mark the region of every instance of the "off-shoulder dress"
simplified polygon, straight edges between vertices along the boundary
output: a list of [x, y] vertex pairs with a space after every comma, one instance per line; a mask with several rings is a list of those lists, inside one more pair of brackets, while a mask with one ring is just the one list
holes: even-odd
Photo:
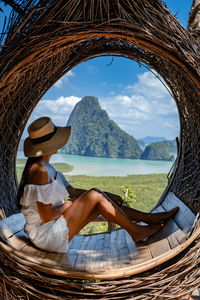
[[41, 249], [52, 252], [65, 253], [67, 252], [68, 238], [68, 228], [66, 222], [62, 214], [58, 219], [45, 223], [41, 220], [37, 206], [37, 201], [46, 204], [50, 204], [54, 207], [58, 206], [64, 203], [64, 198], [69, 196], [68, 192], [66, 188], [69, 184], [65, 177], [62, 173], [56, 171], [52, 165], [43, 163], [48, 171], [50, 183], [43, 185], [26, 184], [24, 190], [20, 203], [22, 206], [22, 211], [24, 215], [26, 220], [25, 231], [29, 236], [34, 245]]

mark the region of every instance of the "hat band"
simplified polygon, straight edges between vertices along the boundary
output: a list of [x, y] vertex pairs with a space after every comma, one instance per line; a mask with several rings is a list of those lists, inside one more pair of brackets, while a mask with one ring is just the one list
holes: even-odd
[[31, 142], [34, 144], [39, 144], [45, 142], [49, 140], [55, 135], [57, 131], [57, 128], [54, 124], [54, 131], [48, 134], [38, 138], [34, 138], [34, 140], [32, 137]]

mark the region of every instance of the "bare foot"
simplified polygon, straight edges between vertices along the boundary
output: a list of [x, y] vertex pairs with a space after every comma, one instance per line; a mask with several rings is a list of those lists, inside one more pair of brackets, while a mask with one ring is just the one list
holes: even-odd
[[134, 242], [138, 242], [144, 239], [144, 238], [148, 238], [158, 232], [163, 228], [163, 224], [158, 224], [156, 225], [140, 226], [140, 228], [139, 228], [137, 233], [135, 232], [131, 235]]
[[168, 219], [174, 215], [176, 214], [179, 209], [179, 207], [176, 207], [171, 210], [166, 212], [156, 213], [152, 213], [150, 219], [148, 220], [148, 224], [158, 224]]

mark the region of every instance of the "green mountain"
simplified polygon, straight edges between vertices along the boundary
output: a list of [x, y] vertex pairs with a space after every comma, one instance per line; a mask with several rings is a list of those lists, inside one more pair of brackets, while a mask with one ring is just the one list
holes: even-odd
[[140, 159], [147, 160], [165, 160], [167, 161], [174, 160], [174, 156], [170, 154], [168, 148], [164, 142], [154, 142], [156, 143], [151, 143], [151, 144], [146, 146], [144, 152], [141, 154]]
[[127, 158], [138, 159], [142, 152], [136, 139], [126, 133], [113, 121], [109, 117], [106, 111], [101, 108], [97, 97], [87, 96], [75, 105], [75, 106], [69, 118], [67, 125], [72, 126], [71, 136], [67, 145], [62, 149], [62, 153], [98, 157]]
[[166, 140], [162, 142], [167, 146], [167, 147], [169, 151], [170, 154], [176, 155], [177, 153], [177, 147], [176, 140]]

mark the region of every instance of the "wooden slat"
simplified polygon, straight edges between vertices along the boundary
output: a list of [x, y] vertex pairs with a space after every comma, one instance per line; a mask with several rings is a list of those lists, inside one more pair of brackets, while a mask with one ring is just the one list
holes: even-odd
[[91, 251], [94, 250], [96, 245], [97, 239], [98, 236], [96, 235], [92, 235], [94, 236], [90, 236], [90, 238], [88, 244], [87, 243], [86, 249], [88, 252], [88, 254], [85, 259], [85, 265], [84, 269], [87, 270], [93, 270], [97, 269], [96, 261], [95, 258], [95, 254]]
[[22, 230], [18, 232], [13, 235], [8, 239], [3, 242], [5, 242], [12, 247], [12, 248], [18, 250], [16, 251], [21, 251], [26, 245], [30, 244], [30, 240], [26, 233]]
[[125, 231], [125, 235], [127, 246], [127, 247], [129, 254], [129, 259], [132, 264], [134, 264], [134, 262], [136, 258], [138, 255], [138, 250], [135, 243], [133, 241], [131, 237], [128, 233], [129, 232]]
[[[66, 259], [64, 257], [64, 261], [66, 261], [67, 259], [69, 266], [69, 268], [74, 269], [75, 263], [78, 255], [76, 250], [69, 250], [67, 253], [66, 255], [65, 253]], [[62, 266], [62, 262], [60, 265]]]
[[72, 267], [70, 263], [70, 260], [68, 259], [68, 255], [64, 253], [58, 253], [50, 252], [46, 252], [46, 256], [44, 256], [43, 261], [43, 262], [47, 263], [53, 267], [51, 268], [58, 268], [62, 267], [64, 270], [66, 267], [66, 261], [67, 263], [67, 268], [72, 269]]
[[104, 248], [104, 234], [100, 233], [102, 234], [98, 234], [97, 236], [96, 245], [95, 243], [95, 248], [93, 249], [98, 250], [103, 250]]
[[48, 256], [47, 254], [46, 259], [48, 259], [54, 261], [53, 266], [54, 264], [54, 267], [66, 269], [74, 269], [76, 260], [77, 260], [78, 256], [78, 251], [77, 251], [81, 246], [84, 236], [77, 235], [71, 240], [68, 246], [68, 251], [65, 255], [65, 253], [59, 254], [61, 253], [48, 253]]
[[97, 239], [94, 250], [96, 251], [96, 253], [95, 258], [94, 256], [96, 266], [98, 270], [104, 270], [105, 266], [106, 268], [104, 261], [104, 238], [105, 234], [98, 234], [97, 237]]
[[72, 248], [75, 249], [80, 249], [80, 247], [84, 238], [85, 237], [81, 235], [78, 235], [74, 236], [74, 237], [70, 242], [68, 246], [70, 250]]
[[29, 236], [25, 233], [23, 229], [15, 233], [15, 236], [28, 242], [30, 242], [30, 240]]
[[[78, 257], [78, 252], [74, 250], [80, 249], [81, 244], [84, 238], [84, 236], [80, 235], [76, 235], [70, 242], [68, 245], [68, 250], [69, 248], [68, 255], [69, 263], [72, 269], [76, 268], [75, 267], [75, 263]], [[73, 251], [70, 250], [72, 250], [73, 248]]]
[[110, 250], [111, 248], [110, 241], [111, 233], [109, 232], [110, 233], [106, 232], [104, 235], [104, 249], [106, 250]]
[[[174, 221], [173, 218], [170, 218], [165, 224], [163, 228], [159, 233], [160, 236], [161, 234], [163, 238], [167, 238], [169, 243], [170, 247], [173, 248], [186, 241], [186, 236]], [[165, 212], [165, 209], [164, 209], [161, 204], [160, 206], [153, 210], [152, 212], [155, 213], [161, 212]]]
[[128, 249], [129, 253], [130, 264], [132, 265], [136, 265], [141, 263], [152, 259], [152, 255], [149, 248], [147, 243], [144, 241], [142, 241], [138, 243], [134, 243], [130, 235], [125, 231], [125, 235]]
[[25, 245], [21, 251], [24, 255], [25, 257], [27, 256], [29, 260], [35, 261], [41, 264], [42, 264], [44, 258], [46, 257], [47, 253], [48, 252], [44, 251], [37, 249], [37, 248], [27, 244], [28, 245]]
[[15, 214], [7, 218], [0, 221], [0, 238], [4, 241], [10, 237], [17, 232], [23, 229], [25, 224], [25, 219], [23, 214], [21, 213], [17, 214]]
[[117, 248], [119, 255], [119, 262], [121, 267], [128, 267], [126, 266], [130, 265], [129, 252], [127, 246], [126, 238], [125, 234], [125, 230], [124, 229], [120, 229], [118, 232], [117, 237]]
[[[155, 234], [147, 240], [147, 243], [151, 252], [152, 256], [155, 257], [160, 255], [170, 250], [171, 249], [168, 237], [170, 234], [168, 231], [168, 229], [165, 223], [165, 225], [159, 232]], [[161, 207], [158, 207], [152, 212], [157, 213], [162, 212], [165, 210]]]
[[151, 252], [153, 257], [156, 257], [170, 250], [171, 248], [170, 246], [167, 238], [163, 238], [159, 239], [158, 238], [157, 236], [153, 236], [147, 240], [147, 243]]
[[104, 236], [104, 256], [103, 258], [107, 269], [112, 269], [111, 253], [111, 248], [110, 243], [111, 233], [109, 232], [110, 233], [105, 233]]
[[152, 254], [146, 241], [142, 241], [138, 243], [136, 243], [136, 245], [138, 253], [134, 262], [137, 265], [138, 264], [152, 259]]
[[77, 252], [78, 254], [74, 267], [75, 269], [80, 270], [84, 270], [85, 268], [85, 256], [87, 252], [86, 250], [85, 252], [85, 249], [89, 241], [90, 237], [91, 236], [84, 236], [84, 237], [80, 246], [80, 250], [83, 250]]
[[169, 193], [165, 199], [162, 203], [162, 207], [166, 210], [169, 210], [177, 206], [179, 207], [179, 211], [177, 213], [173, 218], [174, 220], [180, 228], [186, 232], [190, 232], [192, 230], [192, 226], [194, 222], [195, 218], [195, 216], [187, 206], [179, 199], [172, 193]]
[[[69, 249], [78, 249], [76, 250], [80, 249], [82, 243], [84, 238], [84, 236], [80, 235], [76, 235], [69, 244]], [[68, 251], [69, 259], [71, 265], [74, 270], [75, 268], [75, 264], [78, 258], [78, 252], [76, 251]]]
[[55, 271], [58, 269], [67, 271], [68, 270], [72, 269], [72, 264], [67, 253], [55, 253], [51, 252], [43, 251], [31, 245], [27, 245], [22, 249], [21, 253], [23, 253], [28, 260], [35, 262], [42, 266], [48, 266], [55, 269]]
[[116, 269], [120, 267], [119, 264], [119, 256], [118, 249], [116, 249], [117, 237], [117, 230], [115, 230], [111, 232], [110, 239], [110, 252], [112, 267], [114, 269]]

